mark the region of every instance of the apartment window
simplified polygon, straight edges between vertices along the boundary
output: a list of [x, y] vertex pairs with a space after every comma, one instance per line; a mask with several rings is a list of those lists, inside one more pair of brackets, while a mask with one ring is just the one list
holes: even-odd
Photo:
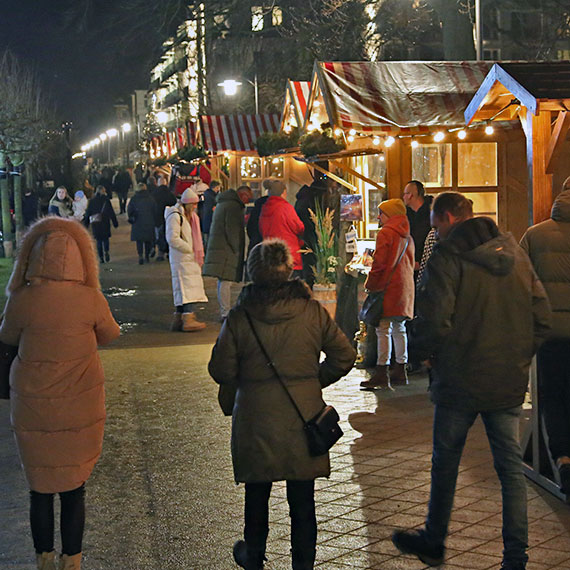
[[251, 10], [252, 18], [252, 31], [262, 31], [264, 28], [264, 8], [261, 6], [252, 6]]
[[282, 10], [281, 8], [276, 6], [277, 7], [273, 7], [272, 12], [272, 26], [274, 27], [278, 27], [282, 25], [283, 19], [283, 15]]
[[490, 61], [500, 61], [501, 59], [501, 50], [499, 49], [484, 49], [483, 52], [483, 60]]

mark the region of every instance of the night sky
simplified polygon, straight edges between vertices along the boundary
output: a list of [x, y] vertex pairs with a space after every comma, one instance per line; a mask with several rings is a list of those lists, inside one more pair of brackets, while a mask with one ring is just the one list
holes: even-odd
[[58, 119], [74, 121], [76, 137], [86, 140], [112, 125], [113, 117], [113, 105], [120, 97], [127, 103], [130, 93], [137, 88], [147, 89], [149, 81], [149, 73], [154, 54], [161, 43], [156, 33], [143, 37], [134, 45], [121, 41], [121, 25], [114, 16], [113, 10], [121, 0], [11, 0], [0, 0], [0, 50], [10, 49], [24, 62], [37, 68], [43, 84], [51, 95], [57, 107]]

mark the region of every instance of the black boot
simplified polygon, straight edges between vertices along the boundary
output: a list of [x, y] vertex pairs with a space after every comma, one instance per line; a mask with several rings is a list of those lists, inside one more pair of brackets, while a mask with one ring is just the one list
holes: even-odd
[[233, 550], [233, 556], [236, 563], [239, 566], [247, 570], [256, 570], [263, 569], [265, 557], [263, 553], [249, 552], [245, 540], [239, 540], [234, 543]]

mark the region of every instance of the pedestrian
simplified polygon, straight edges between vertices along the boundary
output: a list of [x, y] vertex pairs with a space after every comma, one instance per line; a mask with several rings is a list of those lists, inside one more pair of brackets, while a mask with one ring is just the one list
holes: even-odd
[[[371, 379], [361, 382], [361, 387], [366, 390], [389, 389], [394, 385], [404, 385], [408, 383], [406, 368], [408, 360], [406, 321], [413, 318], [414, 298], [414, 244], [411, 238], [409, 224], [404, 203], [399, 199], [389, 199], [378, 205], [380, 229], [377, 234], [373, 263], [364, 287], [371, 292], [384, 291], [381, 320], [376, 328], [377, 342], [377, 365]], [[395, 350], [395, 362], [391, 371], [390, 366], [393, 340]]]
[[551, 316], [548, 300], [527, 256], [510, 234], [502, 234], [492, 219], [487, 217], [471, 218], [472, 204], [458, 192], [443, 192], [435, 200], [430, 218], [441, 239], [434, 249], [418, 292], [417, 314], [410, 341], [410, 350], [417, 353], [419, 360], [430, 366], [430, 393], [434, 403], [433, 444], [430, 499], [425, 526], [422, 530], [394, 532], [392, 541], [401, 552], [415, 555], [427, 565], [441, 565], [444, 560], [446, 539], [462, 452], [469, 430], [479, 414], [483, 420], [502, 490], [503, 553], [502, 570], [521, 570], [526, 568], [528, 539], [526, 484], [522, 468], [522, 455], [518, 434], [520, 413], [528, 382], [529, 364], [538, 346], [548, 336]]
[[207, 248], [207, 244], [213, 217], [214, 209], [216, 206], [216, 201], [219, 195], [221, 188], [221, 183], [214, 179], [210, 184], [208, 189], [204, 190], [201, 218], [201, 225], [205, 251]]
[[37, 195], [31, 188], [25, 188], [24, 195], [22, 201], [22, 213], [23, 223], [25, 227], [30, 226], [38, 217], [38, 211], [39, 203]]
[[[527, 253], [548, 295], [553, 311], [552, 330], [549, 338], [539, 349], [537, 355], [538, 377], [538, 412], [543, 419], [548, 436], [548, 444], [551, 455], [557, 467], [562, 490], [566, 495], [570, 495], [570, 263], [570, 177], [565, 180], [561, 193], [557, 197], [552, 207], [550, 219], [542, 222], [528, 229], [521, 240], [521, 246]], [[536, 414], [536, 402], [532, 403]]]
[[113, 179], [113, 189], [117, 195], [119, 202], [119, 214], [125, 213], [129, 190], [131, 189], [133, 185], [131, 175], [124, 167], [120, 167]]
[[120, 330], [100, 289], [96, 259], [92, 241], [84, 227], [71, 219], [49, 217], [42, 219], [32, 226], [24, 237], [7, 289], [8, 297], [0, 330], [0, 342], [19, 348], [10, 370], [11, 420], [25, 476], [30, 489], [30, 522], [38, 569], [56, 570], [56, 554], [54, 550], [54, 494], [59, 493], [61, 501], [61, 529], [62, 553], [59, 570], [80, 570], [85, 511], [84, 497], [85, 485], [101, 453], [105, 420], [104, 379], [103, 369], [97, 351], [97, 345], [105, 345], [119, 336]]
[[72, 208], [73, 210], [73, 218], [78, 221], [82, 222], [88, 205], [88, 201], [83, 190], [79, 190], [74, 193]]
[[99, 257], [100, 263], [110, 262], [110, 244], [111, 230], [110, 228], [111, 222], [116, 229], [118, 225], [117, 219], [111, 202], [107, 196], [105, 188], [101, 185], [97, 186], [95, 196], [90, 200], [85, 214], [84, 221], [86, 228], [90, 226], [94, 237], [96, 241], [97, 251]]
[[424, 186], [419, 180], [411, 180], [405, 185], [403, 193], [403, 200], [406, 205], [406, 212], [410, 225], [410, 231], [415, 247], [415, 260], [414, 271], [418, 272], [420, 267], [425, 240], [431, 228], [430, 217], [430, 209], [433, 198], [430, 196], [426, 196]]
[[[330, 476], [329, 453], [314, 457], [309, 455], [303, 425], [284, 389], [272, 372], [252, 330], [253, 325], [298, 407], [308, 419], [323, 409], [322, 389], [337, 381], [351, 369], [356, 355], [349, 341], [322, 306], [311, 298], [311, 291], [303, 281], [291, 278], [293, 261], [285, 241], [272, 239], [258, 244], [252, 251], [247, 262], [249, 274], [253, 282], [243, 288], [237, 303], [222, 326], [209, 365], [209, 373], [220, 386], [220, 399], [225, 414], [232, 415], [231, 448], [235, 482], [245, 484], [245, 516], [244, 539], [235, 543], [233, 551], [235, 561], [242, 568], [263, 569], [268, 531], [268, 503], [273, 482], [286, 480], [291, 526], [291, 548], [294, 570], [311, 570], [314, 566], [317, 536], [314, 495], [315, 478]], [[321, 350], [327, 357], [320, 361]]]
[[49, 202], [48, 210], [48, 214], [64, 218], [69, 218], [73, 217], [73, 201], [69, 196], [66, 187], [61, 186], [56, 189], [56, 191]]
[[243, 276], [245, 245], [244, 210], [247, 203], [251, 200], [253, 194], [249, 186], [242, 186], [236, 191], [231, 189], [219, 194], [212, 221], [208, 248], [206, 254], [203, 274], [209, 276], [216, 277], [218, 281], [217, 289], [221, 320], [223, 321], [227, 316], [231, 307], [231, 282], [242, 282]]
[[262, 187], [263, 195], [255, 200], [254, 204], [247, 222], [246, 229], [249, 240], [247, 255], [249, 258], [249, 254], [254, 247], [263, 240], [259, 226], [259, 220], [261, 215], [261, 211], [263, 206], [269, 198], [268, 192], [274, 180], [275, 179], [270, 178], [263, 180]]
[[128, 221], [132, 224], [131, 231], [131, 241], [135, 241], [140, 265], [150, 261], [151, 252], [153, 248], [155, 236], [155, 224], [157, 212], [157, 206], [144, 183], [137, 184], [137, 191], [129, 202], [127, 210]]
[[287, 200], [287, 188], [282, 180], [276, 179], [270, 184], [269, 197], [262, 208], [259, 222], [259, 226], [263, 239], [278, 238], [286, 242], [293, 258], [294, 277], [303, 277], [303, 265], [300, 251], [303, 245], [302, 237], [305, 230], [304, 226], [294, 208]]
[[157, 207], [155, 225], [155, 240], [158, 250], [157, 261], [163, 261], [168, 252], [168, 246], [165, 235], [165, 220], [164, 213], [166, 207], [175, 205], [177, 201], [173, 193], [170, 191], [165, 179], [159, 176], [158, 185], [151, 193], [152, 198], [155, 200]]
[[171, 327], [171, 331], [195, 332], [205, 328], [206, 324], [197, 320], [194, 310], [194, 304], [208, 301], [204, 289], [201, 270], [204, 260], [204, 253], [199, 221], [196, 210], [199, 199], [193, 191], [185, 189], [178, 204], [165, 207], [166, 237], [169, 247], [169, 254], [175, 310]]

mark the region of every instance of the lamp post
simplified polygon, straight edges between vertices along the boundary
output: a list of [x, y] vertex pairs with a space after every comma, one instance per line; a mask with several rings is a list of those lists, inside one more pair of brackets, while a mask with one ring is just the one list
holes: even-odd
[[476, 37], [476, 57], [477, 61], [482, 61], [482, 36], [481, 32], [482, 28], [481, 13], [481, 0], [475, 0], [475, 15]]
[[131, 124], [129, 123], [124, 123], [121, 127], [122, 136], [123, 140], [123, 143], [125, 147], [126, 159], [126, 166], [128, 169], [129, 165], [129, 139], [128, 134], [132, 129]]
[[[234, 96], [237, 94], [238, 88], [242, 83], [238, 81], [231, 79], [227, 79], [217, 85], [223, 88], [226, 96]], [[257, 74], [255, 74], [253, 82], [247, 79], [244, 79], [245, 81], [254, 87], [255, 109], [255, 113], [259, 114], [258, 86]]]
[[106, 131], [106, 134], [108, 138], [108, 156], [109, 164], [111, 161], [111, 146], [112, 138], [116, 137], [118, 134], [118, 130], [115, 128], [111, 128]]

